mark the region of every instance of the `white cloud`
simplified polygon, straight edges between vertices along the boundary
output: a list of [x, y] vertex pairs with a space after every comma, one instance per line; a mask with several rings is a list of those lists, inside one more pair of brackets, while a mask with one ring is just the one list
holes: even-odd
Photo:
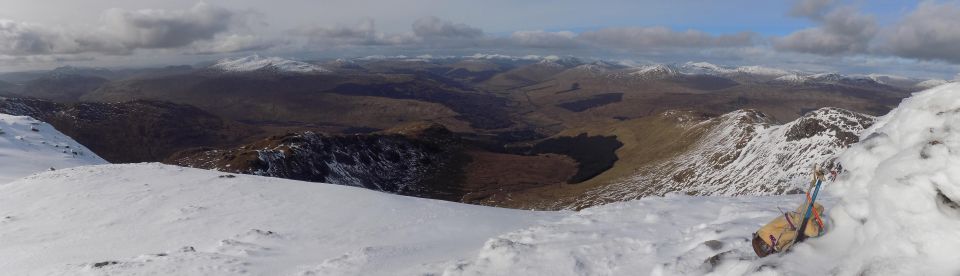
[[[210, 48], [234, 51], [250, 47], [254, 39], [251, 35], [227, 34], [231, 29], [245, 24], [244, 16], [229, 10], [200, 3], [187, 10], [143, 10], [129, 11], [117, 9], [111, 9], [104, 12], [99, 21], [101, 27], [91, 30], [80, 30], [50, 27], [8, 20], [0, 20], [0, 54], [18, 56], [41, 55], [56, 55], [86, 53], [97, 53], [113, 55], [123, 55], [130, 54], [139, 49], [174, 49], [204, 43], [221, 45]], [[265, 43], [260, 43], [256, 48], [266, 47]]]
[[195, 54], [207, 54], [230, 53], [265, 50], [274, 47], [285, 42], [266, 41], [257, 36], [251, 35], [244, 35], [232, 34], [230, 35], [221, 36], [212, 40], [193, 43], [189, 52]]
[[568, 31], [550, 32], [539, 30], [534, 31], [520, 31], [514, 32], [510, 35], [510, 39], [519, 46], [538, 48], [566, 48], [575, 47], [579, 44], [575, 39], [577, 35], [575, 33]]
[[413, 33], [417, 36], [423, 38], [477, 38], [485, 35], [481, 29], [473, 27], [460, 23], [454, 23], [431, 16], [418, 19], [414, 22], [412, 26]]
[[899, 56], [927, 60], [942, 60], [960, 64], [960, 23], [960, 8], [954, 3], [946, 3], [924, 2], [919, 5], [917, 9], [906, 16], [892, 28], [885, 44], [889, 48], [882, 49]]
[[862, 14], [849, 7], [831, 11], [821, 18], [817, 19], [820, 25], [816, 27], [801, 30], [780, 38], [775, 38], [772, 43], [777, 50], [828, 55], [867, 53], [870, 41], [877, 35], [878, 27], [876, 21], [872, 16]]
[[677, 48], [695, 48], [728, 47], [748, 46], [754, 43], [755, 34], [746, 32], [724, 35], [713, 35], [697, 30], [675, 31], [665, 27], [623, 27], [621, 28], [609, 28], [581, 33], [577, 39], [590, 42], [600, 46], [633, 50]]
[[215, 35], [228, 31], [235, 22], [236, 13], [226, 9], [212, 6], [204, 3], [200, 3], [187, 10], [143, 10], [129, 11], [118, 9], [110, 9], [104, 13], [101, 20], [104, 25], [102, 31], [103, 39], [114, 39], [130, 49], [147, 48], [171, 48], [185, 46], [197, 41], [212, 39]]

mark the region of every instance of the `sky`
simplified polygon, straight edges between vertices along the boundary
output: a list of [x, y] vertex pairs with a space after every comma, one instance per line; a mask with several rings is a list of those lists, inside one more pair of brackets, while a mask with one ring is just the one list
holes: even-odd
[[270, 1], [230, 0], [191, 1], [97, 0], [0, 0], [0, 71], [47, 69], [63, 65], [125, 67], [189, 64], [231, 56], [256, 54], [306, 59], [376, 55], [471, 55], [476, 53], [518, 55], [564, 55], [641, 63], [661, 63], [704, 61], [728, 65], [763, 65], [802, 70], [892, 74], [953, 79], [960, 70], [960, 27], [960, 1], [827, 0], [765, 1], [730, 0], [726, 1], [684, 0], [662, 1], [547, 1], [539, 0], [517, 1], [491, 0], [486, 1], [424, 0], [390, 1], [360, 0], [274, 0]]

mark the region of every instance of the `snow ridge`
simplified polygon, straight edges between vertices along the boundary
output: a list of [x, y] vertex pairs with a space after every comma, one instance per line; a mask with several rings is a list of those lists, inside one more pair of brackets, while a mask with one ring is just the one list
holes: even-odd
[[102, 164], [108, 163], [85, 147], [58, 131], [48, 124], [26, 116], [16, 116], [4, 114], [0, 114], [0, 165], [0, 185], [31, 174], [52, 169], [59, 169], [85, 165]]
[[236, 58], [228, 58], [222, 59], [208, 68], [224, 72], [235, 73], [262, 71], [268, 71], [282, 73], [293, 73], [306, 74], [330, 72], [331, 71], [318, 65], [276, 57], [262, 57], [258, 55], [251, 55], [251, 56]]
[[709, 196], [774, 195], [800, 192], [805, 186], [814, 164], [829, 164], [843, 149], [856, 142], [859, 134], [872, 124], [874, 117], [836, 108], [823, 108], [810, 112], [797, 120], [781, 125], [776, 125], [762, 113], [752, 110], [742, 110], [729, 113], [717, 118], [695, 124], [689, 127], [706, 127], [710, 129], [691, 150], [658, 166], [641, 170], [637, 175], [625, 180], [588, 193], [577, 205], [582, 206], [589, 203], [629, 200], [652, 195], [662, 195], [673, 192]]

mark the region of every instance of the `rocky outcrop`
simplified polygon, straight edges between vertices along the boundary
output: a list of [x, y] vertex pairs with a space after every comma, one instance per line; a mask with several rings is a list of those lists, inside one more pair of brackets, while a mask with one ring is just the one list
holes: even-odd
[[453, 200], [459, 200], [460, 189], [457, 185], [463, 176], [462, 168], [469, 160], [458, 137], [441, 126], [433, 125], [405, 134], [374, 134], [339, 136], [332, 136], [309, 132], [293, 133], [271, 137], [235, 149], [203, 149], [181, 153], [171, 158], [168, 163], [186, 166], [232, 172], [360, 187], [398, 194]]
[[754, 110], [741, 110], [685, 126], [689, 128], [706, 128], [708, 132], [691, 149], [656, 165], [638, 169], [638, 173], [621, 181], [589, 191], [582, 197], [578, 206], [586, 206], [604, 202], [628, 200], [648, 196], [677, 192], [693, 195], [727, 196], [746, 195], [771, 195], [803, 192], [813, 165], [831, 166], [839, 152], [858, 141], [859, 134], [873, 124], [874, 117], [836, 108], [823, 108], [808, 113], [801, 118], [785, 124], [777, 125], [762, 113]]

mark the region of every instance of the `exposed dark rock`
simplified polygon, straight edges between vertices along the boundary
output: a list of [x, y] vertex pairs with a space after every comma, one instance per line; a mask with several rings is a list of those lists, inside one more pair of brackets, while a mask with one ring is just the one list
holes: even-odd
[[[819, 134], [830, 132], [834, 135], [842, 146], [848, 146], [859, 141], [859, 134], [843, 130], [840, 126], [849, 126], [860, 125], [864, 130], [873, 124], [873, 120], [868, 117], [855, 113], [840, 109], [823, 109], [809, 113], [805, 116], [799, 119], [797, 124], [787, 131], [786, 135], [787, 141], [794, 141], [809, 138]], [[835, 112], [839, 116], [830, 116]]]
[[95, 268], [101, 268], [110, 265], [114, 265], [120, 263], [116, 261], [104, 261], [102, 262], [98, 262], [93, 264], [92, 267]]
[[705, 245], [711, 249], [714, 250], [718, 250], [722, 248], [724, 244], [722, 242], [715, 240], [708, 240], [710, 241], [705, 241], [704, 244]]
[[575, 112], [581, 112], [592, 108], [601, 106], [622, 101], [623, 93], [605, 93], [601, 94], [595, 95], [589, 98], [558, 104], [559, 107]]
[[613, 167], [614, 163], [619, 159], [616, 154], [616, 150], [624, 145], [614, 136], [589, 136], [585, 133], [572, 137], [559, 137], [548, 139], [538, 143], [528, 150], [528, 154], [533, 154], [552, 153], [570, 156], [578, 162], [578, 172], [567, 182], [572, 183], [579, 183], [590, 179]]
[[85, 103], [63, 104], [37, 99], [9, 98], [0, 98], [0, 113], [30, 116], [50, 124], [58, 130], [86, 146], [103, 158], [113, 163], [147, 162], [161, 161], [175, 152], [198, 147], [232, 145], [259, 132], [254, 128], [230, 122], [192, 106], [155, 101], [138, 101], [118, 103]]
[[453, 200], [459, 200], [462, 168], [470, 159], [462, 150], [462, 143], [457, 136], [437, 124], [403, 134], [381, 134], [330, 136], [309, 132], [296, 133], [274, 136], [240, 148], [222, 150], [204, 149], [183, 152], [171, 158], [168, 162], [180, 165], [238, 173], [259, 175], [360, 187], [392, 193], [415, 196]]

